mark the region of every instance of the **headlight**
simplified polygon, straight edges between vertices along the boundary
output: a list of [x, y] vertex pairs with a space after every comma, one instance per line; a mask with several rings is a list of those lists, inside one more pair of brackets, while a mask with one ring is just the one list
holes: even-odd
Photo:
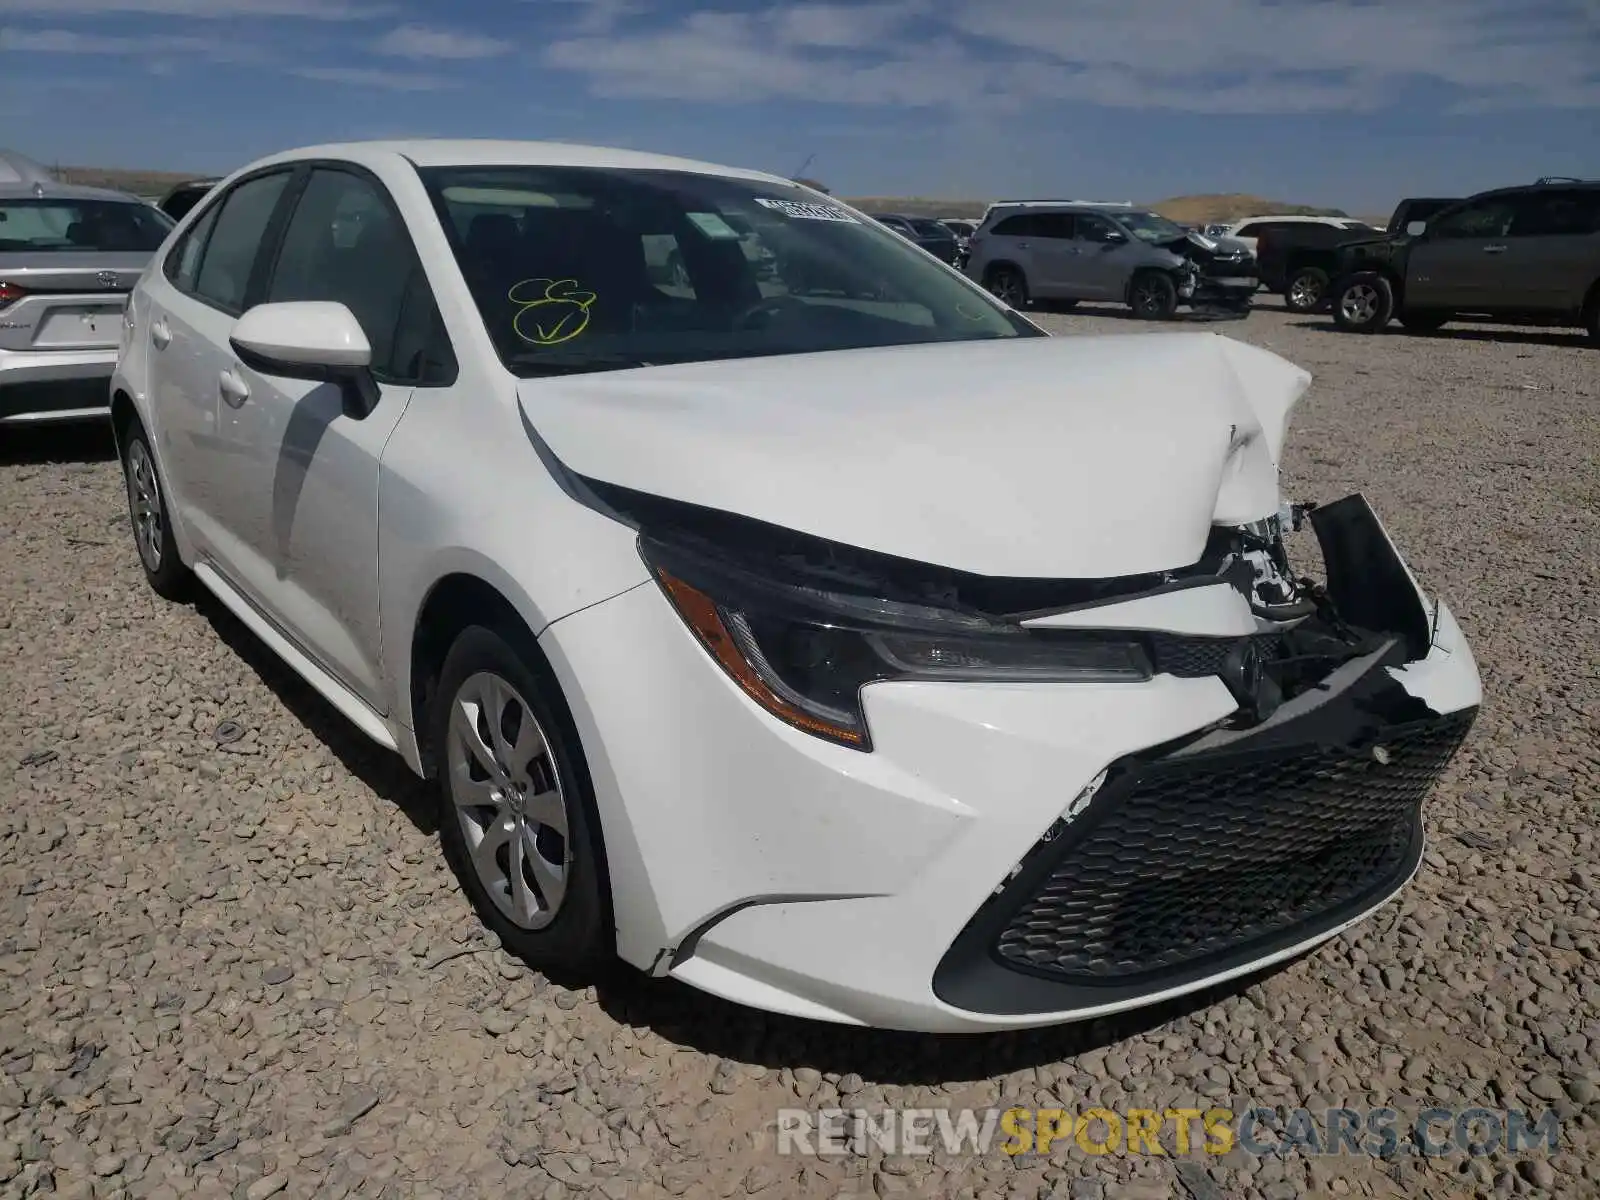
[[871, 748], [859, 695], [862, 686], [881, 680], [1135, 682], [1151, 679], [1153, 668], [1141, 644], [1111, 634], [1034, 630], [976, 614], [830, 587], [802, 577], [756, 571], [645, 535], [640, 540], [640, 551], [673, 606], [711, 656], [748, 696], [776, 717], [805, 732], [864, 751]]

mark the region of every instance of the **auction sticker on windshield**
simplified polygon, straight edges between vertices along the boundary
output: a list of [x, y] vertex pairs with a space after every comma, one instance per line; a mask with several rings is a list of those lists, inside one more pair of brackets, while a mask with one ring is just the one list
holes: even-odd
[[794, 219], [818, 220], [848, 223], [859, 223], [855, 218], [842, 209], [829, 205], [756, 197], [755, 203]]

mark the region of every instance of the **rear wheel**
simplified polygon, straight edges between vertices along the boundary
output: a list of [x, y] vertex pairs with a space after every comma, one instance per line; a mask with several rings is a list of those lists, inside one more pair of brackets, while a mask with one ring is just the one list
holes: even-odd
[[123, 434], [123, 466], [132, 530], [141, 565], [149, 584], [156, 593], [167, 600], [184, 599], [191, 579], [190, 572], [180, 559], [171, 533], [168, 503], [163, 491], [145, 430], [134, 417]]
[[1586, 328], [1591, 342], [1600, 347], [1600, 284], [1597, 284], [1592, 290], [1584, 315]]
[[1394, 312], [1393, 290], [1388, 280], [1376, 272], [1360, 272], [1350, 276], [1341, 282], [1332, 298], [1334, 323], [1346, 331], [1372, 334], [1381, 331], [1388, 323]]
[[1292, 278], [1285, 291], [1285, 304], [1291, 311], [1299, 313], [1313, 313], [1325, 302], [1329, 279], [1326, 272], [1318, 268], [1304, 268]]
[[483, 922], [513, 951], [537, 967], [574, 971], [590, 971], [610, 958], [604, 858], [587, 770], [568, 711], [552, 676], [498, 631], [473, 625], [459, 635], [445, 659], [430, 716], [432, 743], [439, 753], [439, 830], [446, 857]]
[[986, 274], [985, 286], [995, 297], [1014, 309], [1024, 309], [1029, 304], [1029, 291], [1026, 279], [1020, 270], [1010, 265], [1000, 265], [991, 268]]
[[1136, 316], [1145, 320], [1170, 320], [1176, 312], [1178, 301], [1176, 288], [1171, 278], [1162, 272], [1146, 271], [1135, 276], [1130, 287], [1129, 304]]
[[1436, 332], [1444, 326], [1450, 318], [1451, 314], [1444, 312], [1417, 310], [1412, 311], [1402, 310], [1398, 317], [1401, 324], [1408, 332], [1426, 334]]

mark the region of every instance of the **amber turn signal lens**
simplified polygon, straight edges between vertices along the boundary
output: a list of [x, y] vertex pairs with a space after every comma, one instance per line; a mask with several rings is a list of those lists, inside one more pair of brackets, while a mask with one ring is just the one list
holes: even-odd
[[705, 594], [659, 566], [657, 572], [664, 589], [687, 624], [728, 675], [757, 703], [778, 718], [804, 731], [859, 748], [865, 744], [863, 732], [823, 721], [801, 710], [776, 693], [749, 662], [728, 630], [714, 601]]

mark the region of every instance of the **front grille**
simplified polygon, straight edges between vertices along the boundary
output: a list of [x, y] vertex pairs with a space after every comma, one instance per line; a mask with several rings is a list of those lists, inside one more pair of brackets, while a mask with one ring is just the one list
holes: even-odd
[[1160, 760], [1112, 783], [1052, 843], [1042, 843], [1033, 854], [1059, 856], [1019, 903], [1004, 892], [992, 904], [1015, 904], [991, 946], [1004, 965], [1062, 982], [1115, 983], [1201, 965], [1305, 928], [1331, 925], [1399, 884], [1416, 861], [1422, 800], [1470, 728], [1475, 711], [1390, 728], [1378, 748], [1295, 746], [1264, 753], [1222, 750]]
[[1254, 256], [1242, 254], [1235, 257], [1215, 257], [1201, 264], [1203, 275], [1214, 277], [1248, 277], [1258, 275], [1258, 265]]

